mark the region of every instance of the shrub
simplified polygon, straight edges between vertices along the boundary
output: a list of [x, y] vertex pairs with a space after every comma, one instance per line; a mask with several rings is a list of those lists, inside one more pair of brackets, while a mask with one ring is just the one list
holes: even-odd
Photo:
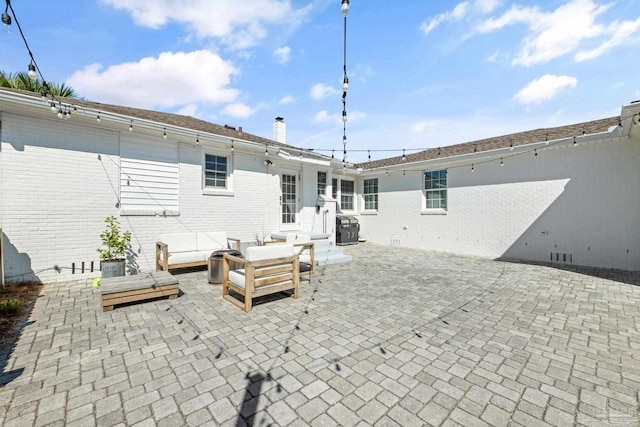
[[15, 298], [13, 299], [9, 299], [0, 301], [0, 315], [15, 315], [19, 313], [22, 309], [23, 305], [23, 301], [19, 299]]

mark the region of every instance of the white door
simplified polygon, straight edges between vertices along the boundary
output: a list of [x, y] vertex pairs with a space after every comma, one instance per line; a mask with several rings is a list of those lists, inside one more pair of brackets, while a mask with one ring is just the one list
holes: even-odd
[[281, 229], [296, 229], [298, 222], [298, 217], [297, 194], [299, 182], [297, 173], [294, 171], [282, 173], [281, 178]]

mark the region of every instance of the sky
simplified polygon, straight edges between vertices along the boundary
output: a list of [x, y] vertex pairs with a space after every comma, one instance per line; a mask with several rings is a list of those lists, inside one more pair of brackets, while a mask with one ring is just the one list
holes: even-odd
[[[543, 1], [471, 0], [458, 2], [446, 0], [351, 0], [346, 27], [346, 63], [349, 87], [346, 103], [347, 162], [360, 162], [407, 154], [423, 149], [444, 146], [544, 127], [559, 126], [618, 115], [621, 106], [640, 98], [640, 0], [549, 0]], [[341, 0], [11, 0], [11, 4], [39, 68], [47, 81], [68, 84], [87, 100], [189, 115], [221, 125], [242, 126], [244, 131], [272, 139], [274, 118], [283, 117], [287, 127], [287, 144], [343, 158], [342, 87], [344, 59], [344, 19], [341, 14]], [[0, 26], [0, 70], [8, 72], [26, 71], [30, 59], [15, 22], [11, 27]]]

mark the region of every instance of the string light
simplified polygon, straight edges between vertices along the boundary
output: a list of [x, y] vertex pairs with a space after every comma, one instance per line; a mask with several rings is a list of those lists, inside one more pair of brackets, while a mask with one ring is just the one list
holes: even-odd
[[349, 0], [342, 0], [341, 9], [341, 14], [342, 14], [344, 23], [343, 28], [343, 88], [342, 99], [343, 109], [342, 113], [343, 129], [343, 170], [346, 165], [346, 156], [347, 152], [346, 147], [347, 142], [346, 133], [347, 112], [346, 109], [346, 98], [349, 85], [347, 70], [347, 17], [349, 10]]
[[196, 141], [196, 145], [199, 145], [200, 141], [199, 138], [199, 134], [197, 134]]
[[101, 121], [100, 112], [98, 112], [96, 119], [97, 122], [99, 123]]
[[534, 149], [534, 156], [538, 157], [536, 156], [538, 156], [537, 149]]
[[166, 139], [167, 139], [166, 127], [164, 128], [163, 129], [163, 138]]
[[6, 5], [5, 12], [2, 13], [1, 19], [3, 24], [7, 27], [11, 25], [11, 18], [8, 13], [9, 5], [10, 5], [10, 1], [7, 0]]
[[231, 148], [230, 146], [231, 151], [234, 151], [234, 142], [232, 139], [231, 144]]
[[503, 159], [501, 157], [500, 162], [500, 166], [503, 167], [504, 165]]
[[265, 146], [265, 157], [268, 157], [269, 155], [268, 146]]
[[37, 75], [35, 66], [33, 63], [33, 61], [31, 61], [28, 66], [28, 75], [32, 81], [36, 80], [37, 79]]
[[573, 140], [573, 146], [575, 147], [577, 144], [576, 138], [574, 135]]
[[471, 167], [471, 172], [474, 172], [475, 168], [474, 170], [474, 164], [472, 164]]
[[403, 149], [402, 160], [404, 163], [407, 159], [406, 158], [405, 152], [405, 149]]
[[128, 130], [129, 128], [129, 132], [132, 132], [133, 130], [133, 120], [131, 120], [130, 124]]

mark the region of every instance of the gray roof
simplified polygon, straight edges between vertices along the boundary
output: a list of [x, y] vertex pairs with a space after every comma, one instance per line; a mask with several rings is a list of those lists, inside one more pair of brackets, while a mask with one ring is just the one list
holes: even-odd
[[473, 141], [449, 146], [430, 149], [416, 153], [406, 154], [406, 160], [402, 161], [402, 156], [398, 156], [354, 165], [358, 168], [371, 169], [434, 159], [452, 157], [472, 153], [519, 146], [539, 142], [550, 141], [577, 136], [605, 132], [611, 127], [619, 124], [620, 117], [616, 116], [582, 123], [550, 128], [544, 128]]

